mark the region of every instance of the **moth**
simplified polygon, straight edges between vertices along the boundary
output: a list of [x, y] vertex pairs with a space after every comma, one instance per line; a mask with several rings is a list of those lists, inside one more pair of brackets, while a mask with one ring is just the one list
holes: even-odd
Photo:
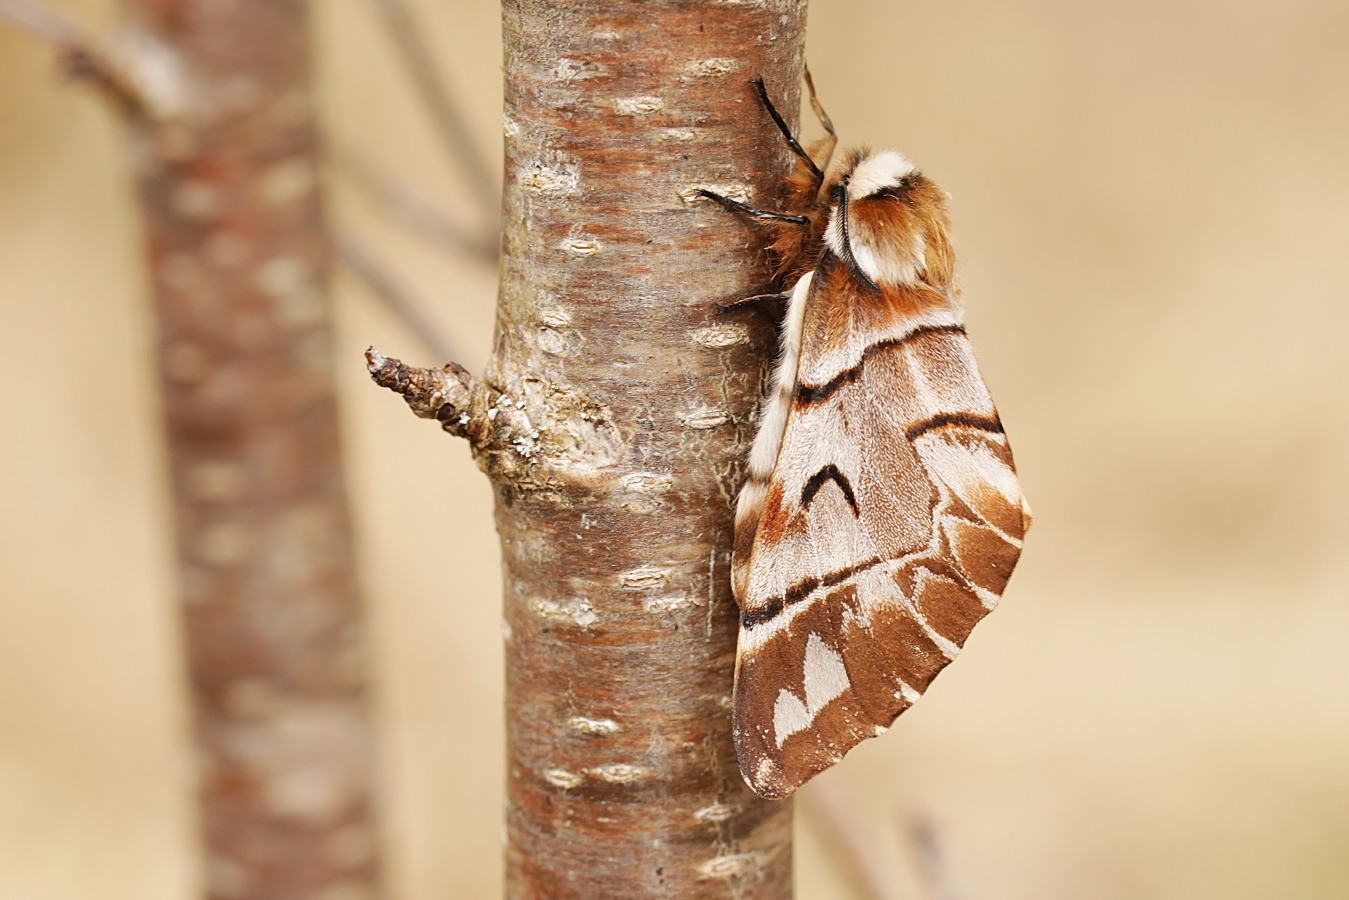
[[1018, 558], [1030, 519], [1003, 426], [976, 364], [958, 300], [945, 193], [898, 152], [857, 150], [833, 159], [837, 138], [806, 73], [810, 101], [827, 134], [809, 153], [797, 141], [756, 77], [759, 98], [798, 160], [785, 188], [786, 210], [764, 211], [705, 190], [701, 195], [771, 227], [787, 293], [763, 296], [786, 301], [780, 351], [737, 503], [731, 582], [740, 617], [733, 698], [734, 737], [742, 775], [756, 794], [784, 799], [859, 743], [885, 731], [959, 652], [973, 628], [997, 603]]

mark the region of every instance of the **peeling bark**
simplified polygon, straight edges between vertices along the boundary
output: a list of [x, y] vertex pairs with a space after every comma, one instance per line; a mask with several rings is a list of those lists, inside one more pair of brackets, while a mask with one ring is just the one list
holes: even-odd
[[373, 350], [367, 357], [375, 380], [403, 394], [415, 412], [468, 439], [497, 492], [497, 521], [504, 557], [508, 757], [506, 877], [510, 897], [783, 897], [791, 895], [791, 804], [758, 799], [740, 778], [731, 738], [730, 698], [738, 617], [727, 583], [733, 506], [774, 340], [773, 318], [746, 308], [723, 312], [717, 304], [764, 290], [771, 281], [763, 233], [697, 194], [701, 187], [771, 207], [792, 161], [748, 81], [760, 73], [788, 111], [796, 108], [803, 65], [805, 3], [791, 0], [668, 3], [505, 0], [504, 12], [506, 135], [502, 279], [493, 359], [480, 382], [454, 364], [442, 370], [410, 368]]
[[331, 358], [332, 322], [327, 289], [329, 258], [320, 204], [318, 146], [311, 93], [307, 6], [300, 1], [221, 3], [204, 0], [125, 0], [132, 27], [128, 57], [152, 115], [133, 120], [134, 153], [148, 238], [178, 539], [178, 562], [198, 751], [207, 894], [216, 898], [369, 898], [377, 895], [371, 747], [362, 626], [341, 463]]

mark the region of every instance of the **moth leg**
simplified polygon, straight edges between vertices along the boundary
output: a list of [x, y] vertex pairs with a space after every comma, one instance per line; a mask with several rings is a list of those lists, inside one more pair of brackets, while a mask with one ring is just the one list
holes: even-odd
[[718, 306], [720, 311], [727, 312], [741, 309], [751, 306], [757, 306], [761, 304], [771, 304], [776, 307], [785, 305], [790, 298], [790, 293], [765, 293], [732, 300], [719, 301]]
[[[761, 221], [809, 227], [810, 221], [807, 217], [791, 215], [756, 209], [740, 202], [704, 189], [699, 189], [697, 195], [712, 200], [732, 210]], [[769, 304], [775, 318], [780, 321], [784, 317], [786, 305], [791, 293], [767, 293], [731, 300], [718, 302], [719, 310], [723, 312], [738, 310], [748, 307]]]
[[740, 202], [704, 189], [700, 189], [696, 192], [699, 197], [712, 200], [728, 208], [762, 221], [783, 222], [805, 226], [809, 226], [809, 219], [804, 216], [790, 215], [757, 209]]
[[789, 216], [785, 213], [771, 212], [767, 209], [755, 209], [729, 197], [724, 197], [720, 194], [713, 193], [705, 188], [698, 188], [697, 196], [718, 202], [727, 208], [762, 221], [782, 221], [796, 225], [808, 225], [812, 222], [804, 216]]
[[789, 147], [795, 155], [803, 161], [818, 183], [822, 182], [824, 178], [823, 172], [801, 145], [771, 101], [767, 93], [762, 77], [756, 75], [750, 80], [756, 89], [760, 99], [766, 110], [777, 126]]
[[818, 168], [827, 170], [837, 144], [837, 137], [833, 123], [817, 97], [811, 74], [807, 66], [804, 70], [804, 80], [808, 90], [809, 102], [820, 123], [827, 135], [822, 144], [824, 157]]

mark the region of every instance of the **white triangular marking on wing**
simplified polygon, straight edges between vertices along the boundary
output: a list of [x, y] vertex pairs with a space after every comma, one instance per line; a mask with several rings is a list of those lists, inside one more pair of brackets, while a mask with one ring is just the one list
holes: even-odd
[[827, 704], [849, 688], [850, 683], [844, 663], [840, 655], [825, 644], [819, 636], [812, 632], [807, 642], [804, 665], [804, 684], [806, 708], [812, 717]]
[[832, 701], [849, 689], [850, 683], [844, 663], [840, 655], [832, 649], [815, 633], [808, 636], [803, 660], [805, 701], [802, 700], [786, 688], [780, 690], [774, 705], [774, 739], [779, 750], [792, 734], [808, 729], [820, 711]]
[[808, 728], [813, 718], [809, 713], [804, 703], [787, 689], [783, 688], [779, 693], [774, 706], [773, 722], [776, 745], [780, 750], [788, 736]]

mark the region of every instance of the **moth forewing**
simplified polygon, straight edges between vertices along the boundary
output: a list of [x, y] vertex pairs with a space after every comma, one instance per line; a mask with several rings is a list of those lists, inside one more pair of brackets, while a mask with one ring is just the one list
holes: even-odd
[[958, 653], [974, 625], [995, 605], [1018, 558], [1028, 519], [1002, 425], [977, 368], [955, 297], [944, 194], [898, 152], [848, 153], [825, 175], [814, 164], [796, 168], [819, 175], [813, 193], [805, 182], [788, 190], [795, 203], [810, 195], [813, 207], [790, 209], [806, 221], [786, 245], [801, 258], [784, 260], [785, 271], [805, 271], [792, 290], [782, 334], [782, 352], [762, 412], [737, 510], [732, 579], [741, 617], [734, 692], [734, 732], [742, 773], [756, 793], [783, 798], [861, 741], [884, 731]]
[[790, 410], [795, 386], [805, 308], [813, 273], [807, 273], [798, 280], [790, 294], [780, 340], [780, 356], [773, 374], [769, 395], [761, 406], [758, 429], [751, 450], [745, 481], [738, 498], [735, 525], [735, 539], [732, 558], [732, 579], [733, 595], [737, 603], [743, 605], [748, 587], [748, 564], [768, 488], [769, 479], [776, 462], [781, 439]]

